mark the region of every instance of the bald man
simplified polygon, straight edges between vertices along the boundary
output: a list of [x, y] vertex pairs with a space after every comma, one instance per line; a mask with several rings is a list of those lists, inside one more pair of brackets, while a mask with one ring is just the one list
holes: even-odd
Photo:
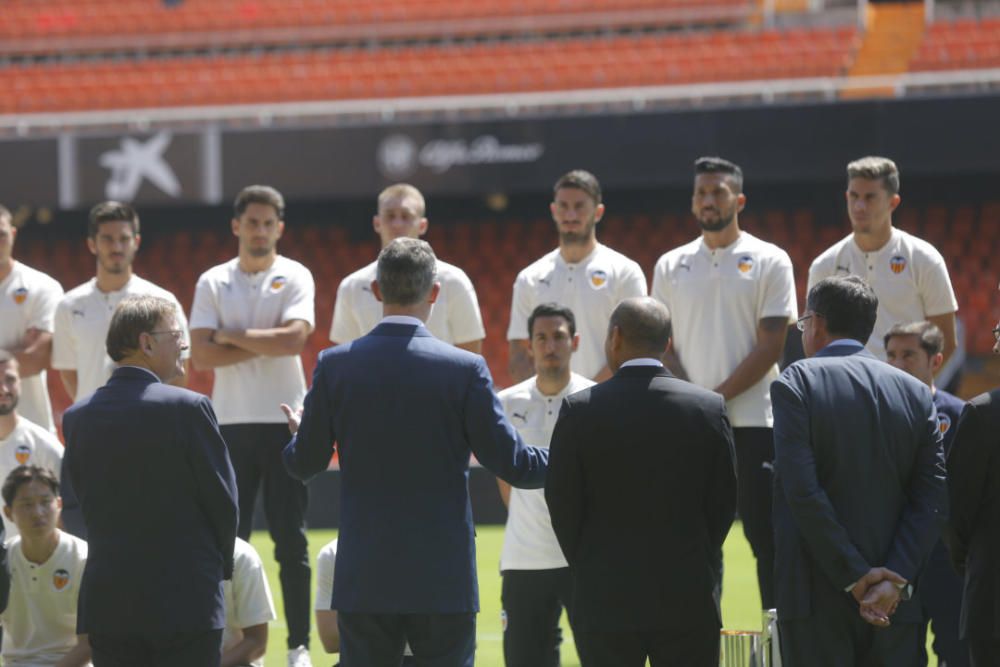
[[624, 300], [612, 313], [605, 346], [608, 367], [615, 373], [609, 380], [566, 397], [552, 437], [545, 493], [555, 533], [570, 568], [575, 590], [570, 612], [582, 666], [642, 667], [649, 658], [653, 664], [718, 664], [720, 617], [717, 582], [721, 574], [706, 557], [719, 552], [735, 515], [737, 491], [732, 431], [722, 396], [674, 377], [659, 361], [671, 346], [671, 323], [668, 309], [656, 299], [643, 297]]

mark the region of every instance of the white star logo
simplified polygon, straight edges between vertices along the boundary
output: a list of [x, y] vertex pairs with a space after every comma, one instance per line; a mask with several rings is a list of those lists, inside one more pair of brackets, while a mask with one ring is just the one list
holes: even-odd
[[105, 152], [99, 157], [100, 164], [112, 172], [105, 186], [105, 194], [109, 199], [128, 201], [134, 199], [144, 179], [149, 181], [167, 195], [178, 197], [182, 192], [180, 184], [170, 165], [164, 160], [163, 153], [172, 141], [172, 133], [165, 130], [158, 133], [145, 142], [128, 137], [121, 138], [120, 149]]

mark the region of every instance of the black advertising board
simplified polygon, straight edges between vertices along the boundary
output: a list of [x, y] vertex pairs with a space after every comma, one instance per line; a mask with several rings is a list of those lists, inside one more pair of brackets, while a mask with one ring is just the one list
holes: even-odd
[[56, 207], [58, 200], [59, 183], [58, 154], [58, 141], [54, 139], [22, 140], [0, 140], [0, 202], [11, 210], [23, 205]]

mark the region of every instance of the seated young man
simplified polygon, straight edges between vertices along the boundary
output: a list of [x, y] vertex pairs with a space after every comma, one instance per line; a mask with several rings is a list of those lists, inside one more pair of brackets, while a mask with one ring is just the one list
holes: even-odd
[[[331, 608], [337, 548], [337, 538], [322, 547], [317, 559], [317, 586], [315, 608], [317, 631], [326, 653], [340, 653], [340, 638], [337, 619], [337, 611]], [[408, 644], [405, 649], [401, 667], [412, 667], [415, 663]]]
[[18, 527], [20, 535], [10, 542], [8, 556], [11, 582], [8, 607], [0, 616], [3, 629], [2, 659], [4, 666], [17, 667], [55, 666], [60, 667], [82, 667], [90, 664], [91, 651], [86, 635], [76, 635], [78, 593], [88, 553], [87, 543], [57, 528], [61, 510], [58, 479], [52, 470], [33, 465], [16, 467], [5, 480], [0, 491], [4, 502], [3, 514]]
[[272, 597], [262, 562], [256, 550], [244, 540], [237, 538], [235, 544], [233, 580], [223, 582], [226, 620], [222, 643], [221, 667], [263, 667], [268, 637], [268, 623], [276, 618]]

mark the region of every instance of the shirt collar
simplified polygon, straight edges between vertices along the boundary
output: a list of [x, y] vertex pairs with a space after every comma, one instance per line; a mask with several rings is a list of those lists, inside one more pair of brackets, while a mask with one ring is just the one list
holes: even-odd
[[658, 359], [652, 358], [636, 358], [628, 360], [621, 364], [620, 368], [623, 368], [633, 366], [641, 366], [646, 367], [650, 366], [663, 368], [662, 362]]
[[163, 382], [154, 372], [147, 368], [142, 367], [133, 365], [120, 365], [119, 368], [126, 368], [137, 369], [145, 372], [149, 374], [159, 382]]
[[389, 315], [382, 318], [381, 323], [392, 324], [397, 324], [415, 326], [420, 326], [424, 324], [419, 318], [411, 316], [401, 315]]
[[578, 262], [570, 263], [564, 259], [559, 248], [556, 249], [556, 263], [563, 266], [574, 266], [585, 265], [591, 261], [602, 248], [602, 244], [598, 242], [592, 252]]
[[853, 339], [845, 338], [839, 338], [828, 343], [823, 349], [830, 348], [836, 346], [850, 347], [858, 349], [864, 348], [863, 344]]

